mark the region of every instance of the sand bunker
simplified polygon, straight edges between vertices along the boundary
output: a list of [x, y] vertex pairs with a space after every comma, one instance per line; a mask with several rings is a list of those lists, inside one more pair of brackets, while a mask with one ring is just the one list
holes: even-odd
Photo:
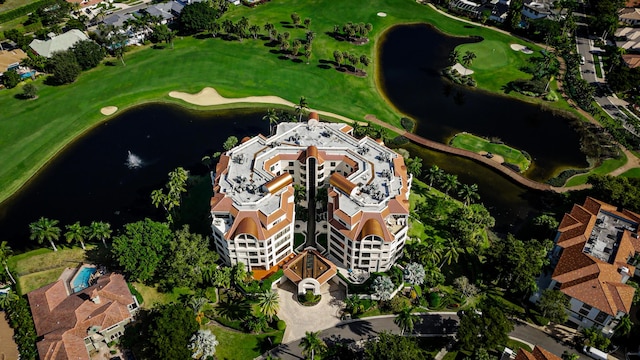
[[384, 12], [379, 12], [378, 11], [377, 16], [381, 17], [385, 17], [388, 15]]
[[16, 343], [13, 339], [14, 331], [9, 325], [5, 318], [5, 313], [0, 311], [0, 359], [18, 359], [19, 354]]
[[511, 49], [515, 51], [519, 51], [525, 54], [532, 54], [533, 52], [532, 50], [525, 46], [520, 44], [510, 44]]
[[[276, 96], [254, 96], [239, 98], [226, 98], [222, 96], [213, 88], [209, 87], [206, 87], [198, 93], [192, 94], [176, 91], [171, 91], [169, 94], [170, 97], [182, 100], [191, 104], [202, 106], [208, 106], [229, 104], [236, 103], [251, 103], [274, 104], [279, 104], [295, 108], [296, 104]], [[309, 111], [314, 111], [321, 115], [329, 116], [353, 124], [354, 120], [348, 118], [334, 113], [324, 111], [309, 109]]]
[[104, 107], [99, 111], [104, 115], [111, 115], [115, 113], [118, 109], [117, 107], [113, 106], [106, 106], [108, 107]]
[[463, 75], [470, 75], [474, 73], [474, 71], [466, 68], [459, 63], [457, 63], [451, 68], [455, 70], [460, 74]]

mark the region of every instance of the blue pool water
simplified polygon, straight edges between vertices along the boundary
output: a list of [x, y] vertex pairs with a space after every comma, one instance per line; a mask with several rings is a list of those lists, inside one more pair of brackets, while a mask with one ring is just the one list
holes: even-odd
[[27, 78], [30, 78], [35, 75], [36, 72], [34, 71], [30, 71], [32, 72], [28, 72], [21, 75], [21, 80], [23, 80]]
[[82, 267], [76, 275], [73, 280], [72, 285], [73, 293], [78, 292], [88, 287], [89, 287], [89, 280], [92, 274], [94, 274], [98, 269], [94, 267]]

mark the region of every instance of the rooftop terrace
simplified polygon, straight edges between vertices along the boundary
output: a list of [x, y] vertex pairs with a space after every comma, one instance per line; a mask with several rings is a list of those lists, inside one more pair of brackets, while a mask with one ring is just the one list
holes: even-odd
[[279, 197], [268, 196], [265, 185], [277, 176], [266, 168], [264, 163], [277, 156], [288, 156], [293, 159], [310, 146], [316, 146], [319, 151], [336, 158], [345, 156], [355, 163], [355, 170], [346, 178], [359, 188], [354, 198], [345, 196], [340, 208], [351, 216], [365, 206], [380, 207], [386, 205], [389, 199], [400, 194], [402, 187], [402, 178], [394, 172], [393, 159], [400, 155], [369, 138], [356, 139], [342, 131], [344, 124], [322, 123], [311, 119], [308, 123], [280, 123], [274, 136], [267, 138], [257, 136], [244, 142], [227, 153], [230, 158], [227, 175], [219, 181], [220, 191], [230, 196], [239, 209], [259, 209], [267, 215], [279, 207]]
[[638, 228], [638, 224], [627, 219], [622, 218], [608, 212], [600, 210], [597, 215], [595, 225], [583, 249], [584, 253], [595, 257], [604, 262], [612, 263], [624, 230], [628, 230], [633, 233], [637, 233]]

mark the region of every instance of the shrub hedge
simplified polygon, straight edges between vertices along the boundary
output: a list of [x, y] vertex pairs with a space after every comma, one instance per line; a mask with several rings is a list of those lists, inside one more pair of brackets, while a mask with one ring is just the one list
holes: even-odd
[[33, 12], [44, 6], [47, 6], [55, 3], [55, 0], [40, 0], [12, 10], [0, 14], [0, 23], [4, 23], [15, 19]]

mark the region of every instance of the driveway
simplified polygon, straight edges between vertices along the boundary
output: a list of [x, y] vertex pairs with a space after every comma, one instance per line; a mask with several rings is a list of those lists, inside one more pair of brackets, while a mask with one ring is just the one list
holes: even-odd
[[297, 302], [297, 286], [287, 279], [285, 282], [279, 285], [277, 289], [280, 300], [280, 308], [278, 313], [278, 317], [286, 322], [287, 325], [282, 342], [287, 343], [296, 341], [304, 337], [306, 331], [317, 331], [334, 327], [340, 323], [340, 318], [345, 292], [344, 287], [336, 284], [331, 281], [321, 286], [321, 301], [314, 306], [304, 306]]

